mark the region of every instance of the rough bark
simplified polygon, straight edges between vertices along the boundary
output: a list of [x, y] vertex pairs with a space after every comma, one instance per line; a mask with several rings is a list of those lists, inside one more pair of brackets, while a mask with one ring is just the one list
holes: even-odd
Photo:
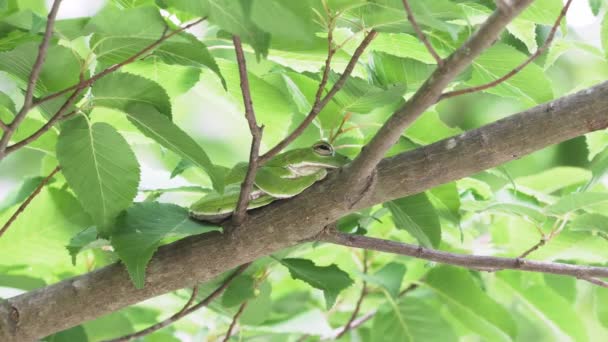
[[590, 132], [608, 127], [608, 81], [589, 89], [528, 110], [468, 132], [382, 161], [364, 194], [346, 195], [339, 190], [344, 186], [345, 179], [337, 172], [293, 199], [277, 202], [253, 212], [245, 223], [229, 234], [212, 233], [185, 239], [160, 248], [148, 267], [144, 289], [139, 290], [134, 287], [122, 265], [116, 264], [11, 298], [0, 304], [0, 341], [30, 341], [76, 325], [152, 297], [209, 280], [227, 270], [290, 246], [312, 239], [322, 231], [324, 227], [348, 213], [382, 202], [417, 193], [441, 184], [458, 179], [501, 164], [543, 148]]

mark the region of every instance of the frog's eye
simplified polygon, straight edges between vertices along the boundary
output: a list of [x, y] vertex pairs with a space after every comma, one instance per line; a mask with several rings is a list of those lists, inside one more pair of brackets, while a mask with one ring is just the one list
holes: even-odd
[[334, 150], [332, 146], [328, 143], [324, 142], [318, 142], [320, 143], [316, 143], [313, 147], [313, 150], [318, 154], [324, 156], [329, 156], [334, 155]]

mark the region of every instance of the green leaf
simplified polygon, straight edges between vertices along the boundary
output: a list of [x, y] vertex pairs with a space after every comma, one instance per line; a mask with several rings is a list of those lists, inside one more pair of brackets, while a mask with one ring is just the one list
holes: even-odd
[[[50, 155], [55, 155], [55, 147], [58, 138], [58, 134], [56, 130], [50, 129], [43, 134], [36, 140], [26, 145], [25, 148], [40, 151]], [[42, 127], [45, 123], [39, 120], [28, 117], [26, 117], [19, 126], [11, 138], [10, 142], [18, 142], [28, 137]], [[4, 110], [0, 106], [0, 119], [6, 122], [12, 122], [13, 115]]]
[[43, 338], [43, 341], [48, 342], [62, 342], [83, 341], [87, 341], [89, 340], [85, 330], [82, 326], [77, 326], [54, 334]]
[[582, 193], [573, 193], [560, 198], [557, 202], [545, 208], [547, 213], [556, 216], [564, 215], [577, 210], [582, 209], [604, 202], [608, 201], [608, 193], [592, 192], [586, 192]]
[[335, 302], [337, 297], [341, 291], [353, 284], [353, 282], [347, 273], [334, 264], [327, 266], [317, 266], [312, 261], [304, 259], [289, 258], [279, 260], [280, 263], [289, 269], [292, 278], [302, 280], [315, 288], [323, 291], [328, 309], [332, 307]]
[[404, 135], [416, 143], [425, 145], [439, 141], [462, 133], [462, 130], [450, 127], [443, 122], [436, 111], [427, 111], [417, 118], [411, 126], [405, 131]]
[[210, 22], [217, 25], [222, 29], [232, 34], [238, 35], [246, 42], [252, 45], [257, 54], [265, 57], [267, 55], [270, 41], [270, 35], [259, 28], [251, 19], [251, 3], [246, 1], [226, 0], [202, 0], [195, 4], [187, 0], [165, 0], [168, 6], [201, 17], [207, 17]]
[[226, 307], [233, 307], [239, 305], [248, 300], [255, 297], [255, 280], [249, 275], [240, 275], [233, 280], [226, 289], [222, 297], [222, 305]]
[[426, 284], [437, 293], [453, 314], [461, 323], [481, 336], [483, 340], [494, 341], [509, 341], [517, 335], [517, 328], [509, 312], [485, 293], [475, 282], [469, 271], [449, 266], [440, 266], [432, 269], [426, 278]]
[[531, 203], [519, 202], [520, 203], [497, 202], [493, 202], [477, 202], [475, 207], [471, 207], [473, 203], [469, 203], [468, 209], [479, 212], [482, 211], [487, 211], [511, 215], [516, 215], [528, 220], [531, 220], [537, 224], [540, 224], [546, 220], [545, 214], [536, 206]]
[[608, 217], [600, 214], [593, 214], [588, 213], [578, 216], [569, 223], [569, 230], [577, 231], [602, 232], [608, 234]]
[[599, 154], [608, 148], [608, 130], [601, 130], [586, 134], [585, 137], [586, 142], [589, 153], [588, 159], [592, 160]]
[[200, 81], [201, 69], [193, 67], [187, 67], [179, 65], [170, 65], [165, 63], [157, 56], [151, 56], [143, 60], [125, 66], [122, 70], [125, 72], [140, 76], [153, 81], [162, 86], [171, 99], [175, 98], [187, 92], [191, 89]]
[[[369, 46], [370, 50], [373, 51], [383, 52], [397, 57], [408, 58], [427, 64], [436, 64], [436, 60], [434, 58], [428, 51], [422, 42], [414, 35], [399, 33], [380, 33]], [[440, 50], [438, 52], [443, 58], [448, 54]]]
[[[25, 215], [20, 215], [2, 237], [0, 241], [0, 264], [9, 266], [22, 264], [27, 265], [28, 274], [35, 274], [39, 277], [57, 280], [57, 273], [75, 270], [70, 264], [68, 255], [65, 246], [72, 237], [84, 228], [92, 224], [90, 217], [84, 212], [76, 199], [68, 191], [51, 188], [45, 188], [32, 201], [28, 207]], [[18, 207], [14, 206], [0, 215], [0, 222], [5, 223]]]
[[604, 16], [601, 26], [601, 41], [604, 52], [608, 57], [608, 16]]
[[90, 214], [95, 222], [100, 233], [107, 234], [108, 228], [113, 222], [114, 218], [131, 204], [136, 195], [140, 177], [139, 164], [125, 139], [111, 126], [105, 123], [96, 123], [92, 125], [85, 118], [79, 117], [70, 122], [62, 131], [57, 144], [57, 157], [61, 165], [63, 174], [85, 210]]
[[498, 281], [498, 285], [505, 288], [506, 295], [509, 299], [514, 301], [513, 305], [521, 306], [529, 311], [534, 321], [542, 321], [547, 328], [543, 330], [548, 338], [552, 340], [565, 340], [570, 339], [576, 341], [588, 341], [587, 332], [579, 314], [566, 299], [558, 294], [551, 288], [532, 281], [521, 273], [511, 271], [498, 272], [496, 276]]
[[[17, 111], [15, 105], [13, 101], [8, 95], [1, 91], [0, 92], [0, 106], [5, 108], [10, 113], [14, 115]], [[5, 120], [10, 122], [10, 120], [3, 118]]]
[[[79, 82], [81, 63], [76, 53], [66, 47], [55, 45], [51, 45], [48, 50], [46, 58], [38, 81], [35, 88], [34, 95], [38, 97], [53, 92], [65, 89]], [[5, 71], [15, 79], [17, 83], [22, 89], [26, 88], [32, 67], [38, 54], [38, 44], [33, 42], [20, 45], [13, 50], [6, 52], [0, 53], [0, 70]]]
[[394, 298], [397, 298], [399, 294], [402, 281], [406, 271], [406, 267], [402, 264], [394, 262], [391, 262], [382, 267], [381, 269], [372, 275], [364, 275], [364, 279], [368, 282], [382, 287], [387, 290], [390, 295]]
[[249, 325], [259, 325], [265, 322], [269, 316], [273, 313], [273, 302], [271, 298], [271, 294], [272, 288], [269, 281], [264, 281], [258, 287], [258, 293], [255, 298], [249, 300], [247, 306], [243, 312], [239, 320], [242, 324]]
[[600, 8], [601, 10], [603, 0], [588, 0], [589, 5], [594, 16], [596, 16], [599, 14]]
[[598, 286], [594, 287], [594, 302], [598, 304], [595, 305], [595, 312], [599, 321], [604, 327], [608, 328], [608, 289]]
[[157, 56], [164, 62], [168, 64], [175, 64], [199, 68], [203, 66], [208, 68], [214, 72], [220, 79], [225, 89], [226, 87], [226, 83], [213, 56], [209, 52], [204, 44], [197, 39], [188, 35], [186, 38], [187, 42], [167, 42], [161, 45], [154, 53]]
[[[541, 67], [532, 63], [514, 76], [494, 87], [489, 88], [483, 91], [492, 94], [519, 99], [526, 99], [531, 105], [548, 101], [553, 98], [553, 94], [551, 84]], [[499, 43], [489, 48], [474, 61], [471, 80], [466, 83], [470, 86], [475, 86], [485, 84], [493, 81], [503, 76], [508, 73], [524, 61], [528, 57], [509, 45]]]
[[432, 72], [434, 68], [432, 65], [422, 63], [417, 60], [409, 58], [402, 58], [381, 52], [373, 52], [371, 62], [369, 67], [372, 69], [375, 80], [381, 87], [387, 87], [397, 85], [406, 85], [409, 91], [419, 88]]
[[[381, 32], [414, 32], [404, 12], [402, 0], [376, 0], [363, 2], [367, 6], [354, 6], [353, 13], [357, 16], [360, 21], [365, 23], [366, 27], [372, 27]], [[449, 23], [450, 19], [459, 19], [464, 17], [464, 13], [461, 8], [453, 2], [445, 0], [424, 1], [424, 0], [409, 1], [417, 21], [426, 30], [426, 26], [441, 31], [449, 33], [455, 40], [458, 30], [458, 26], [454, 24]]]
[[[405, 85], [399, 85], [393, 86], [387, 89], [378, 88], [370, 84], [366, 81], [362, 79], [354, 77], [349, 77], [341, 91], [332, 99], [338, 104], [341, 112], [351, 112], [355, 113], [366, 114], [378, 108], [393, 104], [402, 99], [405, 92]], [[334, 74], [329, 78], [333, 81], [336, 81], [338, 76]]]
[[66, 246], [66, 248], [72, 258], [72, 264], [76, 266], [76, 258], [79, 253], [85, 250], [105, 246], [109, 246], [110, 242], [107, 240], [98, 238], [98, 233], [96, 227], [92, 226], [87, 228], [73, 236], [69, 242]]
[[535, 0], [520, 14], [519, 18], [532, 21], [539, 24], [548, 25], [553, 25], [561, 10], [563, 5], [562, 1], [557, 0]]
[[398, 302], [397, 307], [386, 304], [380, 307], [378, 313], [374, 316], [373, 325], [371, 332], [371, 341], [391, 341], [414, 342], [420, 341], [437, 342], [441, 342], [458, 341], [458, 338], [446, 320], [438, 313], [436, 309], [418, 298], [408, 297]]
[[317, 39], [315, 33], [325, 29], [318, 24], [319, 17], [313, 12], [322, 13], [324, 11], [319, 1], [313, 0], [287, 1], [265, 0], [255, 0], [251, 6], [251, 19], [255, 24], [271, 36], [271, 42], [273, 46], [279, 45], [282, 47], [292, 47], [298, 49], [304, 49], [313, 47]]
[[107, 107], [128, 113], [128, 108], [136, 104], [148, 105], [156, 109], [157, 112], [171, 119], [172, 115], [171, 108], [171, 102], [165, 90], [157, 83], [143, 77], [125, 73], [119, 73], [115, 72], [101, 79], [94, 84], [92, 88], [93, 99], [92, 100], [93, 105]]
[[575, 167], [562, 166], [553, 168], [528, 176], [516, 178], [514, 183], [547, 194], [553, 193], [561, 189], [586, 182], [590, 179], [590, 175], [589, 171], [581, 168]]
[[423, 246], [430, 248], [437, 248], [441, 241], [441, 227], [437, 213], [435, 209], [424, 192], [414, 195], [384, 203], [384, 207], [388, 208], [391, 212], [393, 216], [393, 220], [397, 228], [406, 230]]
[[126, 113], [130, 121], [146, 136], [156, 141], [163, 146], [176, 153], [186, 160], [205, 171], [209, 176], [215, 189], [219, 192], [224, 192], [223, 176], [212, 163], [203, 149], [186, 133], [164, 116], [159, 113], [152, 107], [145, 105], [136, 104], [126, 109]]
[[604, 151], [596, 155], [593, 159], [591, 163], [590, 167], [592, 174], [592, 176], [588, 183], [583, 187], [582, 191], [586, 191], [586, 190], [591, 188], [601, 180], [608, 171], [608, 147]]
[[167, 237], [184, 237], [201, 234], [213, 231], [221, 231], [222, 227], [211, 225], [201, 224], [190, 219], [187, 210], [172, 204], [164, 204], [153, 202], [144, 202], [135, 204], [118, 218], [111, 236], [111, 243], [119, 257], [125, 264], [133, 282], [137, 288], [143, 288], [146, 266], [163, 239]]
[[[258, 123], [265, 126], [263, 138], [263, 145], [267, 144], [272, 146], [278, 143], [287, 133], [294, 111], [288, 98], [282, 90], [249, 71], [248, 76], [252, 99]], [[226, 80], [228, 89], [232, 99], [244, 113], [238, 68], [236, 63], [219, 59], [218, 63]], [[314, 97], [310, 97], [311, 104]]]
[[513, 20], [507, 27], [508, 31], [518, 39], [524, 43], [530, 53], [534, 53], [538, 47], [536, 40], [536, 24], [530, 21], [518, 19]]
[[[160, 38], [165, 29], [165, 24], [163, 19], [159, 12], [156, 8], [149, 6], [138, 7], [130, 9], [120, 10], [112, 6], [107, 6], [88, 22], [84, 30], [88, 32], [94, 33], [91, 39], [90, 44], [99, 61], [106, 64], [114, 64], [122, 62], [151, 44]], [[119, 16], [120, 20], [116, 20]]]

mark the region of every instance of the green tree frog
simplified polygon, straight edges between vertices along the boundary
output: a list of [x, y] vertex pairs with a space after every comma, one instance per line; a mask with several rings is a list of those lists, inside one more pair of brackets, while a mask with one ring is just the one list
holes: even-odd
[[[324, 141], [320, 141], [310, 147], [291, 150], [280, 154], [271, 159], [263, 166], [258, 169], [247, 210], [264, 206], [278, 199], [292, 198], [325, 177], [328, 169], [341, 167], [351, 161], [346, 156], [336, 153], [332, 145]], [[231, 215], [236, 207], [240, 192], [240, 185], [246, 174], [248, 163], [238, 163], [230, 172], [225, 179], [227, 185], [223, 194], [215, 192], [209, 193], [191, 205], [190, 210], [190, 216], [198, 220], [212, 222], [219, 222]]]

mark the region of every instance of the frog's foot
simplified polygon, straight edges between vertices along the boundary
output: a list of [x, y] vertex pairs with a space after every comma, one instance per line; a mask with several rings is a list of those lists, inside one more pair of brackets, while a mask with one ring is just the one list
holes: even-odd
[[190, 212], [189, 214], [191, 218], [195, 219], [195, 220], [208, 222], [216, 224], [220, 223], [232, 215], [232, 212], [213, 214], [206, 214]]

